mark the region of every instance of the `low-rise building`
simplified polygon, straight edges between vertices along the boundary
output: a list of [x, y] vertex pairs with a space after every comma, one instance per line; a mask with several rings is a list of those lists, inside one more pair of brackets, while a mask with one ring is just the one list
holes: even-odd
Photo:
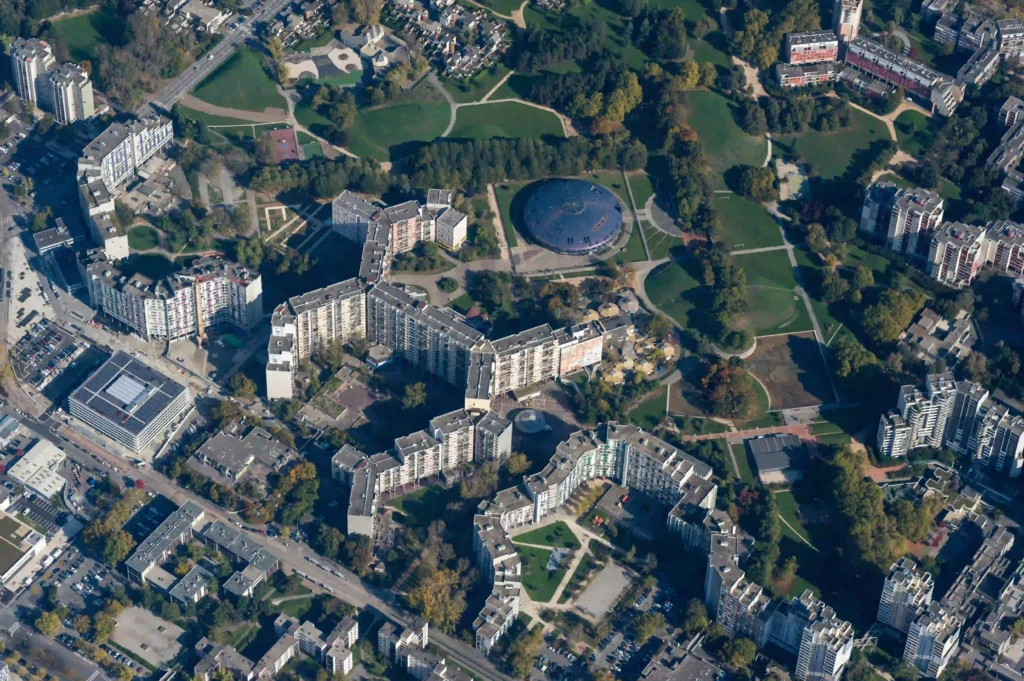
[[136, 548], [134, 552], [125, 562], [125, 567], [128, 577], [141, 584], [145, 582], [150, 571], [156, 569], [158, 564], [166, 560], [180, 544], [187, 542], [193, 535], [195, 528], [202, 524], [205, 518], [205, 511], [198, 505], [193, 502], [186, 502], [169, 516], [144, 540]]
[[833, 62], [820, 62], [817, 63], [788, 65], [780, 63], [776, 65], [776, 76], [780, 85], [785, 88], [789, 88], [819, 85], [835, 81], [839, 73], [839, 66]]
[[839, 47], [839, 39], [834, 31], [813, 31], [787, 34], [785, 40], [785, 58], [787, 63], [791, 65], [825, 62], [833, 62], [838, 59]]
[[66, 459], [65, 453], [48, 440], [40, 439], [30, 448], [23, 455], [16, 463], [7, 470], [7, 475], [13, 480], [46, 499], [51, 499], [60, 494], [66, 483], [65, 478], [57, 471]]

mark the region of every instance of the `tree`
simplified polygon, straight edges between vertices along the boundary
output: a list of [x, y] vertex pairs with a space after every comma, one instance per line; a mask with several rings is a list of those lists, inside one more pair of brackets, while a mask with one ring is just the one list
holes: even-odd
[[266, 41], [265, 45], [271, 57], [275, 62], [281, 60], [285, 53], [285, 48], [280, 38], [276, 36], [272, 36]]
[[61, 622], [57, 614], [51, 611], [47, 611], [40, 614], [37, 618], [34, 623], [35, 628], [43, 635], [52, 638], [60, 630]]
[[450, 277], [441, 277], [437, 283], [439, 289], [444, 292], [451, 293], [457, 290], [459, 286], [458, 281]]
[[774, 171], [769, 167], [763, 167], [741, 166], [739, 177], [739, 193], [758, 202], [768, 202], [778, 200], [779, 192]]
[[530, 464], [526, 455], [520, 452], [514, 452], [506, 462], [506, 468], [510, 475], [514, 476], [523, 474], [529, 468]]
[[404, 395], [402, 401], [403, 409], [410, 410], [416, 409], [425, 404], [427, 400], [426, 384], [420, 382], [408, 384], [405, 388]]
[[641, 614], [636, 620], [636, 640], [639, 645], [643, 645], [659, 630], [666, 626], [666, 621], [664, 615], [659, 612]]
[[239, 371], [233, 375], [229, 381], [229, 387], [235, 397], [251, 398], [255, 394], [257, 387], [254, 381]]
[[374, 26], [379, 24], [380, 20], [380, 16], [383, 6], [383, 0], [352, 0], [353, 18], [359, 23]]
[[729, 641], [722, 647], [721, 656], [724, 663], [736, 668], [745, 668], [755, 659], [757, 651], [754, 642], [746, 638], [737, 638]]
[[852, 282], [853, 287], [858, 290], [862, 290], [873, 285], [874, 283], [874, 277], [872, 271], [865, 266], [859, 265], [855, 270], [853, 275]]
[[417, 586], [410, 591], [407, 598], [409, 607], [446, 633], [452, 633], [466, 606], [465, 594], [461, 586], [462, 581], [458, 572], [452, 569], [442, 568], [431, 571], [425, 571], [418, 580]]
[[817, 223], [813, 223], [807, 226], [805, 237], [805, 242], [812, 252], [817, 253], [822, 253], [829, 248], [829, 243], [822, 225]]
[[700, 73], [699, 82], [700, 86], [710, 88], [715, 84], [718, 74], [717, 69], [713, 63], [709, 62], [705, 62], [700, 65]]
[[692, 636], [705, 630], [709, 623], [708, 614], [704, 603], [698, 599], [691, 599], [688, 603], [684, 615], [684, 619], [682, 629], [687, 636]]
[[680, 73], [677, 79], [677, 84], [681, 89], [688, 90], [696, 88], [700, 80], [701, 74], [700, 66], [694, 60], [685, 60], [680, 67]]
[[695, 25], [692, 32], [694, 37], [699, 40], [717, 29], [717, 25], [713, 19], [706, 14], [703, 14], [700, 20]]
[[83, 614], [76, 616], [73, 622], [73, 629], [81, 635], [85, 634], [92, 628], [92, 622], [88, 615]]

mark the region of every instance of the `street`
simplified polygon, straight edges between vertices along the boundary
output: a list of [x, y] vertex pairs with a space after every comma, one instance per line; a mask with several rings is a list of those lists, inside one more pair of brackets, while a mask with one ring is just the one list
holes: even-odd
[[[197, 60], [194, 65], [169, 82], [158, 92], [152, 95], [148, 101], [137, 108], [135, 112], [139, 117], [153, 113], [153, 108], [167, 111], [193, 88], [226, 61], [238, 46], [253, 35], [255, 24], [271, 19], [291, 0], [267, 0], [262, 9], [247, 19], [234, 31], [225, 34], [225, 38], [206, 55]], [[226, 26], [220, 30], [225, 31]]]

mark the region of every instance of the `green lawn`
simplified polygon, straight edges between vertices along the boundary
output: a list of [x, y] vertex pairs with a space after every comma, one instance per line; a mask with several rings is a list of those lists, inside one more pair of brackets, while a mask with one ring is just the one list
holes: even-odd
[[681, 246], [685, 243], [682, 238], [667, 234], [656, 227], [641, 220], [641, 228], [646, 239], [651, 259], [658, 260], [669, 256], [673, 248]]
[[293, 48], [295, 52], [307, 52], [315, 48], [324, 47], [334, 39], [334, 32], [331, 30], [327, 30], [317, 36], [303, 40], [296, 44]]
[[796, 534], [801, 538], [811, 543], [810, 535], [799, 520], [798, 513], [798, 504], [791, 491], [775, 492], [775, 499], [777, 503], [779, 515], [794, 529]]
[[[518, 9], [522, 3], [522, 0], [485, 0], [480, 3], [500, 14], [507, 16], [511, 16], [511, 12]], [[475, 9], [475, 7], [470, 6], [469, 9]]]
[[124, 18], [108, 8], [54, 21], [53, 25], [63, 37], [67, 45], [72, 61], [77, 62], [88, 60], [96, 64], [98, 46], [102, 44], [118, 45], [122, 43], [126, 22]]
[[510, 247], [516, 247], [519, 245], [516, 235], [512, 215], [512, 204], [517, 194], [528, 182], [507, 182], [493, 186], [502, 221], [506, 239]]
[[469, 78], [460, 80], [448, 79], [443, 83], [445, 88], [457, 103], [474, 102], [480, 101], [489, 92], [509, 73], [509, 68], [499, 64], [478, 73]]
[[650, 430], [656, 429], [667, 416], [667, 409], [666, 392], [664, 388], [660, 388], [629, 411], [628, 415], [631, 422], [640, 427]]
[[253, 123], [244, 119], [220, 116], [203, 112], [179, 105], [179, 109], [185, 118], [197, 121], [204, 122], [209, 126], [251, 126]]
[[388, 501], [386, 505], [399, 510], [406, 518], [406, 522], [425, 527], [435, 520], [439, 519], [444, 515], [446, 504], [452, 500], [451, 490], [436, 485], [423, 488], [397, 498]]
[[[959, 200], [961, 197], [960, 187], [941, 177], [938, 186], [935, 191], [943, 198], [947, 200]], [[884, 181], [893, 183], [902, 188], [909, 188], [917, 186], [913, 182], [895, 173], [887, 173], [879, 177], [879, 181]]]
[[538, 138], [544, 136], [564, 137], [563, 128], [557, 116], [550, 112], [518, 102], [499, 102], [458, 108], [455, 126], [448, 137], [454, 139], [527, 138]]
[[515, 537], [515, 543], [527, 544], [557, 548], [565, 548], [578, 549], [581, 545], [569, 527], [562, 520], [550, 525], [538, 528]]
[[661, 265], [648, 275], [644, 287], [646, 292], [652, 303], [664, 313], [674, 319], [685, 328], [693, 326], [689, 314], [698, 307], [698, 292], [701, 286], [696, 279], [677, 262], [673, 260]]
[[159, 246], [159, 234], [153, 227], [146, 225], [140, 225], [130, 229], [127, 234], [129, 246], [131, 250], [142, 251], [150, 250]]
[[765, 139], [749, 135], [738, 126], [733, 117], [733, 110], [736, 106], [722, 95], [711, 91], [695, 90], [686, 93], [685, 101], [686, 123], [694, 129], [702, 144], [710, 167], [714, 174], [712, 180], [716, 189], [725, 189], [723, 174], [735, 165], [761, 166], [767, 151], [767, 143]]
[[785, 250], [765, 252], [732, 256], [733, 262], [745, 270], [747, 285], [781, 288], [792, 290], [796, 285], [793, 269]]
[[581, 176], [582, 179], [598, 184], [615, 194], [618, 198], [622, 205], [624, 214], [628, 215], [632, 213], [628, 190], [626, 186], [622, 171], [618, 170], [605, 170], [591, 173]]
[[736, 461], [739, 471], [739, 476], [742, 481], [748, 484], [755, 484], [756, 480], [749, 462], [747, 449], [744, 444], [728, 445]]
[[410, 143], [432, 141], [443, 133], [449, 123], [449, 107], [445, 101], [422, 95], [428, 90], [422, 90], [421, 86], [399, 99], [378, 108], [360, 110], [354, 123], [348, 131], [350, 138], [349, 149], [355, 154], [383, 161], [391, 161], [393, 153], [400, 155], [401, 147]]
[[728, 426], [708, 418], [696, 416], [675, 416], [674, 420], [677, 427], [682, 434], [690, 434], [695, 435], [724, 433], [729, 432]]
[[648, 200], [654, 195], [654, 188], [650, 176], [644, 171], [627, 172], [628, 181], [638, 210], [644, 209]]
[[313, 597], [305, 597], [286, 601], [275, 607], [279, 613], [291, 616], [301, 620], [304, 615], [313, 607]]
[[277, 92], [275, 83], [264, 68], [263, 57], [250, 48], [244, 47], [239, 50], [199, 84], [192, 95], [199, 99], [213, 105], [248, 111], [261, 112], [268, 108], [275, 108], [286, 110], [287, 106], [284, 98]]
[[715, 195], [714, 203], [719, 215], [722, 227], [719, 240], [734, 250], [760, 248], [784, 245], [780, 229], [774, 218], [760, 204], [737, 194]]
[[928, 117], [916, 110], [905, 110], [894, 121], [898, 143], [901, 149], [912, 156], [920, 157], [931, 148], [938, 125], [933, 118]]
[[549, 550], [517, 545], [516, 549], [522, 561], [522, 583], [533, 601], [545, 603], [552, 599], [566, 571], [564, 565], [557, 570], [549, 572], [546, 566], [551, 553]]
[[747, 328], [754, 336], [811, 331], [813, 327], [807, 308], [802, 299], [793, 291], [748, 286], [746, 291], [749, 308], [742, 321], [737, 325]]
[[615, 255], [611, 260], [619, 264], [633, 262], [645, 261], [647, 256], [644, 250], [642, 238], [640, 234], [641, 230], [639, 226], [634, 224], [625, 248]]
[[875, 418], [875, 413], [866, 407], [854, 407], [830, 409], [820, 413], [819, 420], [812, 425], [812, 433], [816, 435], [831, 434], [842, 432], [852, 436], [870, 424]]
[[448, 302], [448, 306], [461, 314], [465, 315], [475, 303], [468, 293], [466, 293]]
[[884, 122], [858, 110], [851, 110], [851, 124], [848, 128], [834, 132], [821, 132], [810, 130], [797, 134], [773, 136], [773, 145], [778, 145], [780, 150], [793, 154], [810, 164], [814, 173], [825, 178], [835, 178], [845, 173], [857, 151], [867, 149], [873, 142], [891, 139]]

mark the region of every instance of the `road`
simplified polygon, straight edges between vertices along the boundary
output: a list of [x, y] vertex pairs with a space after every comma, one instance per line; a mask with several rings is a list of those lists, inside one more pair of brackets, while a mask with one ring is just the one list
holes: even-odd
[[[393, 593], [362, 583], [358, 576], [324, 558], [308, 547], [292, 540], [286, 541], [253, 532], [248, 535], [255, 542], [262, 545], [279, 557], [281, 568], [290, 572], [298, 570], [310, 576], [314, 582], [328, 586], [332, 594], [351, 604], [361, 607], [369, 606], [402, 625], [407, 625], [413, 616], [396, 603]], [[49, 440], [64, 450], [70, 458], [86, 465], [94, 466], [96, 457], [109, 463], [113, 471], [132, 479], [142, 480], [147, 490], [166, 496], [179, 504], [189, 500], [204, 508], [208, 520], [218, 520], [234, 524], [237, 518], [203, 498], [181, 488], [165, 476], [149, 467], [138, 469], [64, 425], [57, 418], [48, 417], [41, 419], [21, 418], [23, 425], [40, 437]], [[434, 630], [431, 639], [450, 656], [450, 661], [457, 663], [475, 676], [495, 681], [513, 681], [513, 679], [497, 670], [486, 656], [465, 643]], [[342, 576], [335, 576], [326, 569], [317, 566], [308, 559], [313, 559], [336, 570]], [[15, 414], [10, 405], [0, 408], [2, 412]]]
[[267, 0], [261, 10], [247, 19], [234, 32], [226, 32], [228, 21], [221, 29], [226, 37], [205, 56], [201, 58], [191, 67], [166, 84], [161, 90], [151, 96], [149, 101], [137, 108], [135, 113], [139, 116], [151, 114], [155, 108], [167, 111], [191, 90], [230, 57], [238, 46], [254, 34], [256, 23], [265, 21], [273, 17], [285, 6], [290, 4], [290, 0]]

